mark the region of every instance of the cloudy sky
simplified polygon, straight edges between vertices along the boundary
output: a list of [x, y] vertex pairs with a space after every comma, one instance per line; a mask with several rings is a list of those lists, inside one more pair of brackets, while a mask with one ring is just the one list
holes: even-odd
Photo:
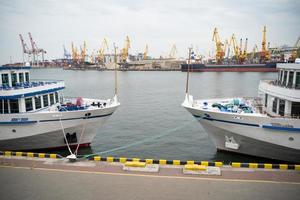
[[292, 46], [300, 35], [300, 0], [245, 0], [234, 1], [212, 0], [208, 1], [194, 0], [185, 1], [181, 0], [9, 0], [0, 2], [0, 30], [1, 34], [0, 41], [0, 64], [8, 63], [12, 57], [13, 62], [22, 60], [22, 50], [18, 34], [22, 33], [29, 47], [28, 31], [32, 33], [34, 39], [40, 48], [44, 48], [47, 52], [46, 59], [62, 57], [63, 53], [62, 44], [70, 50], [72, 41], [78, 46], [86, 40], [88, 47], [88, 51], [99, 48], [103, 38], [107, 38], [111, 48], [114, 41], [120, 49], [123, 45], [127, 34], [131, 40], [131, 53], [142, 52], [148, 43], [149, 49], [149, 54], [153, 56], [167, 55], [174, 43], [178, 50], [178, 56], [186, 56], [188, 46], [192, 45], [202, 54], [206, 54], [213, 49], [212, 34], [214, 27], [218, 27], [221, 40], [228, 38], [235, 32], [237, 38], [248, 38], [249, 50], [252, 50], [254, 44], [261, 44], [263, 26], [267, 24], [267, 40], [271, 42], [271, 46], [287, 44]]

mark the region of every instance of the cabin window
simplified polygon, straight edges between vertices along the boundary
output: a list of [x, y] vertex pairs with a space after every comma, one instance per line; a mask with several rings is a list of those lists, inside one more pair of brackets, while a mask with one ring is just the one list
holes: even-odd
[[41, 107], [41, 96], [38, 96], [34, 98], [35, 100], [35, 109], [40, 109]]
[[297, 72], [296, 75], [296, 80], [295, 85], [296, 89], [300, 89], [300, 72]]
[[291, 113], [292, 117], [296, 117], [299, 118], [300, 116], [300, 102], [292, 102], [291, 111]]
[[25, 75], [25, 81], [28, 82], [29, 82], [29, 72], [26, 72]]
[[293, 71], [290, 71], [289, 74], [288, 87], [292, 87], [293, 83], [294, 73]]
[[283, 83], [284, 87], [286, 85], [287, 77], [287, 71], [284, 71]]
[[10, 113], [19, 113], [19, 106], [18, 99], [11, 99], [10, 101], [9, 99], [10, 105]]
[[19, 82], [22, 83], [24, 82], [24, 74], [23, 73], [19, 73]]
[[274, 98], [273, 102], [272, 111], [275, 113], [277, 113], [277, 100], [278, 102], [277, 98]]
[[58, 95], [58, 92], [55, 92], [55, 99], [56, 103], [59, 102], [58, 97], [59, 99]]
[[16, 86], [17, 82], [17, 74], [16, 73], [12, 73], [11, 76], [12, 86]]
[[8, 74], [2, 74], [2, 85], [4, 85], [8, 86], [9, 84], [9, 78]]
[[3, 107], [3, 113], [6, 113], [4, 114], [9, 113], [8, 104], [8, 100], [4, 100], [3, 103], [4, 104]]
[[267, 107], [268, 98], [268, 94], [265, 94], [265, 107]]
[[26, 111], [30, 111], [33, 110], [33, 105], [32, 98], [27, 98], [26, 97], [25, 102]]
[[285, 100], [281, 100], [280, 98], [279, 103], [279, 115], [284, 116], [285, 106]]
[[54, 94], [52, 92], [50, 95], [50, 105], [53, 105], [54, 103]]
[[48, 106], [49, 105], [48, 100], [48, 95], [43, 95], [43, 101], [44, 107]]
[[0, 114], [3, 114], [3, 100], [0, 100]]

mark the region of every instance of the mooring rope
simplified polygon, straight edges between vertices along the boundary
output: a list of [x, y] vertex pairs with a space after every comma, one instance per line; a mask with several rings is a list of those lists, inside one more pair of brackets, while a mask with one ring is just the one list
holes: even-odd
[[140, 140], [136, 142], [131, 143], [123, 146], [114, 148], [112, 149], [99, 152], [98, 152], [91, 154], [82, 155], [81, 154], [82, 158], [86, 158], [97, 155], [110, 153], [113, 152], [130, 148], [150, 141], [164, 137], [174, 132], [183, 128], [192, 123], [195, 123], [193, 120], [182, 125], [166, 131], [161, 134]]

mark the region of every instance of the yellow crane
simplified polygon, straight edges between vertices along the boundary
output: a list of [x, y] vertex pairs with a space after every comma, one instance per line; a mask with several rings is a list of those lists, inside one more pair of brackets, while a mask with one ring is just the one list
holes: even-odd
[[213, 41], [215, 42], [216, 50], [216, 56], [215, 54], [216, 62], [218, 63], [222, 63], [223, 59], [225, 54], [223, 49], [222, 47], [223, 45], [220, 39], [217, 28], [215, 28], [213, 34], [212, 42]]
[[128, 53], [130, 46], [131, 48], [130, 44], [130, 40], [128, 36], [126, 36], [124, 47], [125, 48], [121, 49], [120, 55], [121, 53], [121, 58], [122, 62], [126, 63], [124, 62], [126, 62], [129, 55], [129, 53]]
[[73, 41], [71, 44], [72, 54], [72, 58], [74, 62], [78, 62], [79, 56], [78, 55], [78, 51], [76, 47], [75, 48]]
[[257, 45], [255, 44], [253, 48], [251, 56], [252, 61], [252, 63], [255, 57], [257, 52], [259, 51]]
[[98, 64], [103, 64], [104, 62], [104, 56], [105, 50], [109, 50], [108, 43], [106, 39], [105, 37], [101, 44], [100, 48], [97, 55], [97, 60]]
[[80, 54], [81, 58], [81, 63], [84, 63], [85, 61], [87, 49], [86, 44], [86, 43], [84, 40], [83, 47], [81, 49], [81, 56]]
[[148, 57], [148, 45], [146, 44], [145, 50], [143, 54], [143, 58], [145, 61]]
[[90, 61], [93, 65], [95, 63], [95, 59], [94, 50], [93, 50], [90, 56]]
[[242, 49], [242, 38], [241, 41], [240, 53], [239, 58], [239, 63], [243, 63], [247, 58], [247, 48], [248, 38], [246, 38], [245, 42], [244, 49]]
[[177, 50], [176, 46], [177, 45], [173, 44], [171, 50], [169, 54], [169, 58], [176, 58]]
[[[270, 52], [268, 50], [266, 42], [266, 26], [264, 26], [263, 31], [262, 44], [262, 48], [260, 56], [261, 57], [261, 61], [265, 62], [266, 61], [270, 59]], [[268, 45], [269, 47], [269, 44]]]
[[239, 59], [239, 48], [237, 44], [235, 34], [233, 34], [231, 38], [230, 45], [232, 44], [234, 52], [235, 59], [238, 61]]

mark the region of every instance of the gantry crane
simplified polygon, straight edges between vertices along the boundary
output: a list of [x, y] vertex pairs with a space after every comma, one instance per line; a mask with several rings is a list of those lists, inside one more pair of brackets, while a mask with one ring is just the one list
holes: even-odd
[[[261, 62], [265, 62], [270, 59], [270, 52], [268, 50], [266, 42], [266, 26], [264, 26], [263, 31], [262, 44], [262, 48], [261, 52], [260, 57]], [[269, 44], [268, 45], [269, 47]]]
[[127, 62], [127, 59], [129, 55], [128, 51], [129, 53], [130, 44], [130, 40], [128, 36], [126, 36], [124, 47], [125, 48], [122, 48], [120, 53], [121, 55], [121, 60], [124, 64], [125, 63]]
[[101, 44], [100, 49], [99, 48], [97, 56], [96, 60], [97, 58], [97, 63], [100, 64], [104, 64], [104, 54], [105, 50], [109, 50], [108, 43], [106, 39], [105, 37]]
[[25, 54], [29, 55], [28, 56], [28, 62], [30, 59], [31, 54], [32, 56], [32, 51], [30, 50], [29, 49], [27, 45], [24, 41], [23, 37], [20, 33], [19, 36], [20, 38], [23, 51], [23, 62], [25, 62]]
[[225, 54], [223, 49], [223, 45], [220, 39], [217, 28], [215, 28], [213, 34], [212, 42], [213, 41], [215, 42], [216, 50], [215, 59], [216, 57], [216, 62], [220, 64], [221, 62], [222, 64], [223, 59]]
[[33, 65], [35, 61], [38, 66], [39, 63], [38, 58], [39, 54], [42, 54], [42, 63], [44, 66], [44, 55], [46, 52], [44, 49], [38, 48], [36, 44], [33, 40], [31, 33], [29, 32], [28, 34], [29, 36], [32, 48], [31, 52], [33, 56], [33, 60], [32, 63], [33, 61]]

